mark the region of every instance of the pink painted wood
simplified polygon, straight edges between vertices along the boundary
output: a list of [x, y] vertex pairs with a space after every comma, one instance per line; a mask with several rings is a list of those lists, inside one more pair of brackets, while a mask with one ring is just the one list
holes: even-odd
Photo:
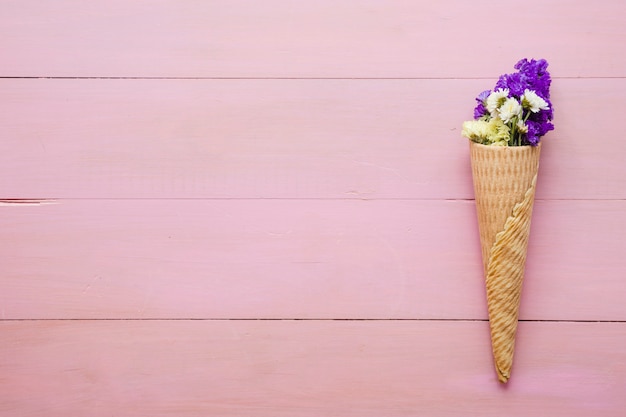
[[[482, 0], [478, 3], [461, 0], [445, 0], [434, 2], [408, 0], [378, 1], [332, 1], [296, 2], [289, 0], [254, 2], [243, 0], [161, 0], [54, 1], [17, 0], [4, 2], [0, 20], [0, 56], [4, 57], [0, 76], [127, 77], [422, 77], [430, 78], [495, 77], [509, 69], [502, 66], [525, 56], [546, 57], [553, 63], [555, 75], [570, 77], [622, 77], [626, 75], [626, 55], [619, 53], [626, 35], [622, 17], [626, 14], [626, 4], [618, 0], [600, 2], [527, 0], [522, 8], [518, 3], [505, 5], [499, 0]], [[490, 26], [516, 29], [492, 36], [487, 35]]]
[[521, 417], [546, 415], [622, 417], [625, 406], [626, 366], [623, 348], [626, 342], [623, 323], [520, 323], [513, 378], [505, 388], [498, 383], [492, 369], [487, 322], [372, 322], [310, 321], [46, 321], [42, 322], [2, 322], [0, 345], [2, 380], [0, 408], [4, 417], [21, 417], [26, 415], [67, 416], [197, 416], [218, 415], [241, 416], [259, 415], [280, 416], [426, 416]]
[[[355, 318], [486, 319], [486, 307], [474, 203], [470, 201], [250, 200], [62, 200], [58, 204], [23, 206], [18, 203], [0, 207], [0, 229], [7, 244], [0, 256], [3, 272], [0, 290], [4, 318]], [[623, 279], [626, 224], [626, 201], [538, 201], [535, 208], [521, 315], [521, 319], [584, 320], [626, 320], [626, 283]]]
[[[328, 1], [159, 0], [60, 1], [6, 0], [0, 14], [0, 281], [0, 415], [5, 416], [340, 416], [623, 416], [626, 367], [625, 249], [626, 209], [625, 143], [620, 127], [626, 92], [624, 1], [527, 1], [523, 5], [498, 1]], [[551, 64], [557, 129], [545, 139], [522, 306], [520, 323], [513, 376], [507, 387], [497, 384], [492, 364], [467, 149], [459, 133], [461, 122], [471, 117], [472, 99], [523, 56], [547, 58]], [[502, 28], [501, 33], [486, 35], [480, 25]]]
[[[5, 129], [0, 156], [0, 188], [3, 198], [368, 198], [473, 198], [467, 141], [459, 135], [461, 122], [472, 117], [473, 97], [494, 82], [490, 80], [0, 80], [0, 86], [6, 99], [0, 102], [0, 123]], [[626, 165], [622, 164], [626, 146], [617, 123], [589, 123], [589, 120], [619, 120], [626, 89], [626, 79], [554, 80], [553, 99], [557, 103], [556, 130], [545, 136], [537, 198], [578, 199], [626, 198]]]

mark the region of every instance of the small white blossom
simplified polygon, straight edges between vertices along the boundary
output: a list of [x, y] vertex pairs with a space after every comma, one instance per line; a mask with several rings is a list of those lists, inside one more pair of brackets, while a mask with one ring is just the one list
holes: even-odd
[[497, 109], [504, 103], [509, 93], [509, 89], [499, 89], [494, 91], [487, 97], [486, 104], [487, 111], [491, 113], [492, 117], [495, 117]]
[[534, 91], [526, 89], [521, 97], [523, 107], [528, 109], [535, 114], [541, 110], [548, 110], [549, 108], [548, 103], [544, 99], [537, 95]]
[[523, 120], [519, 120], [517, 123], [517, 128], [520, 133], [524, 133], [524, 134], [528, 132], [528, 127], [524, 122]]
[[500, 117], [505, 124], [509, 123], [513, 119], [520, 116], [522, 113], [522, 107], [518, 101], [514, 98], [507, 98], [504, 102], [499, 109], [499, 113]]

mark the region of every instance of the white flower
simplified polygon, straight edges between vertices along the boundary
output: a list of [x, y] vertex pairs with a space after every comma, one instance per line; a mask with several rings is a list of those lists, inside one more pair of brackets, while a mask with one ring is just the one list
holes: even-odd
[[534, 91], [526, 89], [521, 97], [521, 100], [523, 107], [529, 109], [531, 112], [536, 113], [541, 110], [548, 110], [549, 108], [548, 103], [544, 99], [537, 95]]
[[517, 127], [519, 132], [523, 133], [527, 133], [528, 131], [528, 126], [525, 124], [523, 120], [519, 120], [517, 123]]
[[492, 117], [495, 117], [497, 109], [504, 103], [509, 93], [509, 89], [499, 89], [492, 92], [488, 97], [486, 101], [486, 109], [490, 112]]
[[518, 101], [514, 98], [507, 98], [504, 102], [499, 109], [499, 113], [500, 117], [505, 124], [509, 123], [513, 119], [520, 116], [522, 113], [522, 107]]

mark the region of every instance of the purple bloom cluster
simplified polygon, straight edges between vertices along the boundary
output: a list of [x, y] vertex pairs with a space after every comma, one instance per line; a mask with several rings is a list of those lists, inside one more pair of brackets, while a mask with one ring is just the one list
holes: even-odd
[[[545, 59], [534, 60], [522, 59], [515, 64], [514, 68], [519, 71], [514, 73], [501, 75], [496, 84], [494, 90], [503, 89], [508, 89], [509, 93], [508, 97], [514, 97], [519, 101], [525, 90], [531, 90], [548, 103], [549, 109], [528, 114], [529, 110], [525, 109], [524, 120], [528, 129], [527, 133], [521, 133], [521, 145], [529, 145], [536, 146], [539, 142], [541, 137], [554, 128], [551, 122], [553, 118], [553, 111], [549, 92], [551, 81], [550, 73], [547, 71], [548, 63]], [[476, 99], [477, 103], [474, 112], [474, 119], [489, 118], [489, 113], [486, 108], [486, 99], [491, 94], [491, 90], [481, 92]]]
[[477, 96], [476, 100], [478, 104], [474, 110], [474, 119], [478, 119], [488, 114], [488, 112], [485, 105], [486, 100], [490, 94], [492, 90], [487, 90], [482, 92]]

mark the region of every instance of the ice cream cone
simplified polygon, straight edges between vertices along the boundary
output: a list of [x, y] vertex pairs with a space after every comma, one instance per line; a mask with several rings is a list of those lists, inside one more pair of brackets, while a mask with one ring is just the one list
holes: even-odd
[[470, 152], [486, 286], [492, 346], [496, 370], [500, 381], [507, 382], [510, 376], [511, 371], [520, 300], [530, 226], [536, 183], [541, 145], [535, 147], [527, 146], [509, 147], [481, 145], [470, 141]]

